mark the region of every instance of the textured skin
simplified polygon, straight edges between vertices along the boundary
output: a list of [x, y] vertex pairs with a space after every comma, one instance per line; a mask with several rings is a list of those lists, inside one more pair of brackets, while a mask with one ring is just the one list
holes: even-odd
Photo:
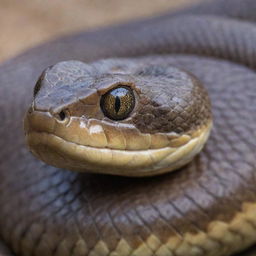
[[[27, 143], [30, 149], [38, 158], [55, 167], [83, 172], [93, 172], [107, 174], [116, 174], [124, 176], [150, 176], [170, 172], [187, 164], [199, 153], [207, 140], [212, 126], [212, 117], [209, 96], [199, 80], [190, 74], [173, 66], [169, 62], [169, 58], [152, 58], [116, 59], [110, 59], [89, 64], [76, 61], [61, 62], [45, 70], [36, 84], [34, 92], [34, 99], [24, 119], [24, 125]], [[128, 118], [118, 121], [107, 118], [101, 109], [101, 98], [108, 92], [120, 85], [128, 87], [133, 91], [136, 103]]]
[[[162, 58], [150, 58], [118, 59], [110, 59], [89, 64], [76, 61], [61, 62], [44, 71], [36, 85], [34, 99], [24, 120], [24, 124], [27, 143], [31, 151], [40, 159], [53, 166], [70, 170], [116, 174], [124, 176], [147, 176], [160, 174], [177, 169], [191, 161], [201, 150], [207, 139], [212, 125], [212, 119], [211, 108], [208, 94], [198, 79], [186, 72], [172, 66], [168, 57]], [[129, 116], [123, 120], [118, 121], [107, 118], [101, 109], [101, 99], [108, 92], [120, 85], [128, 87], [133, 91], [136, 103]], [[60, 117], [60, 113], [66, 117]]]
[[[256, 108], [255, 102], [256, 30], [254, 23], [256, 4], [255, 0], [225, 0], [186, 11], [197, 15], [177, 17], [166, 16], [148, 21], [98, 31], [61, 39], [32, 50], [2, 65], [0, 71], [0, 105], [1, 109], [0, 144], [0, 206], [0, 233], [4, 241], [16, 255], [109, 255], [124, 238], [132, 251], [144, 244], [147, 255], [212, 255], [229, 255], [235, 251], [256, 242], [255, 215], [247, 219], [247, 227], [252, 230], [252, 236], [246, 237], [243, 229], [228, 229], [237, 238], [229, 241], [223, 237], [210, 237], [215, 245], [212, 251], [206, 244], [176, 243], [172, 254], [160, 254], [159, 249], [171, 235], [175, 235], [185, 240], [185, 234], [190, 233], [207, 232], [209, 223], [216, 220], [226, 224], [240, 211], [245, 201], [256, 205], [255, 172], [256, 162], [255, 158], [256, 142], [255, 144]], [[151, 179], [138, 180], [104, 176], [82, 175], [56, 169], [48, 166], [34, 159], [25, 148], [22, 130], [22, 117], [32, 97], [32, 88], [40, 72], [47, 66], [66, 59], [79, 59], [87, 62], [106, 57], [148, 55], [157, 53], [171, 54], [170, 62], [193, 73], [204, 82], [212, 99], [215, 124], [210, 140], [202, 154], [186, 167], [176, 173]], [[158, 238], [158, 242], [147, 239], [153, 233]], [[99, 254], [92, 254], [100, 247], [106, 249]], [[219, 15], [224, 17], [201, 15], [199, 13]], [[247, 23], [232, 18], [248, 19]], [[142, 255], [138, 253], [132, 254], [128, 250], [126, 255]], [[108, 250], [101, 243], [107, 243]], [[248, 255], [255, 255], [252, 250]]]
[[[46, 70], [40, 78], [37, 84], [37, 92], [33, 104], [33, 108], [37, 111], [50, 111], [54, 116], [63, 109], [68, 109], [70, 116], [80, 118], [83, 116], [88, 119], [104, 120], [115, 125], [115, 122], [105, 117], [99, 107], [100, 97], [114, 86], [119, 85], [131, 85], [134, 89], [139, 97], [136, 108], [128, 119], [118, 122], [120, 123], [134, 125], [140, 132], [152, 134], [174, 132], [180, 134], [193, 132], [202, 126], [207, 124], [211, 118], [210, 103], [206, 92], [200, 82], [190, 75], [169, 65], [169, 59], [155, 58], [129, 59], [111, 59], [92, 63], [91, 65], [79, 62], [61, 62]], [[166, 88], [170, 89], [166, 94]]]

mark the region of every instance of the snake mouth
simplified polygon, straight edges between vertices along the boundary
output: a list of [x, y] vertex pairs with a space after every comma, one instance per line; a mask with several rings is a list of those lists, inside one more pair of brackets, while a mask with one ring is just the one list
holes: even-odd
[[45, 162], [56, 167], [82, 172], [90, 172], [129, 176], [149, 176], [172, 171], [190, 162], [195, 155], [199, 153], [207, 140], [212, 126], [211, 121], [209, 124], [203, 128], [198, 136], [193, 138], [184, 145], [177, 147], [165, 147], [156, 149], [138, 150], [122, 150], [106, 148], [102, 148], [83, 145], [66, 140], [59, 136], [46, 132], [31, 131], [26, 133], [27, 143], [32, 153], [40, 159]]

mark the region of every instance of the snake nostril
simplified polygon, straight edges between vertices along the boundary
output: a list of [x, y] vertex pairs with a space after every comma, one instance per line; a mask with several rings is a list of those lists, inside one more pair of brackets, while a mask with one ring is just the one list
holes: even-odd
[[55, 118], [56, 120], [57, 121], [63, 123], [69, 122], [68, 121], [70, 118], [70, 114], [68, 109], [63, 109], [59, 111], [54, 111], [50, 112], [51, 116]]
[[63, 110], [61, 111], [57, 114], [54, 116], [60, 121], [64, 121], [68, 118], [68, 114], [67, 111]]
[[62, 121], [64, 121], [66, 117], [66, 115], [64, 111], [62, 111], [57, 115], [59, 115], [59, 119]]

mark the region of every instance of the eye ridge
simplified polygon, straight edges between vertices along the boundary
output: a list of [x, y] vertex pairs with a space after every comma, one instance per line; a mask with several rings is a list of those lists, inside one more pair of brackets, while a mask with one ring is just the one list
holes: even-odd
[[104, 115], [110, 119], [115, 120], [123, 120], [129, 117], [130, 113], [133, 111], [135, 104], [135, 98], [133, 90], [129, 86], [123, 85], [121, 85], [114, 88], [113, 88], [101, 96], [100, 105], [102, 111]]

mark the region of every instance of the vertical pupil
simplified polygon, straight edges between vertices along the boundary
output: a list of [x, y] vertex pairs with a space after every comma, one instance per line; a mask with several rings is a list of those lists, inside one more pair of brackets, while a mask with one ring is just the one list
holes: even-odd
[[120, 109], [121, 103], [120, 99], [117, 95], [115, 98], [115, 109], [116, 113], [118, 113]]

